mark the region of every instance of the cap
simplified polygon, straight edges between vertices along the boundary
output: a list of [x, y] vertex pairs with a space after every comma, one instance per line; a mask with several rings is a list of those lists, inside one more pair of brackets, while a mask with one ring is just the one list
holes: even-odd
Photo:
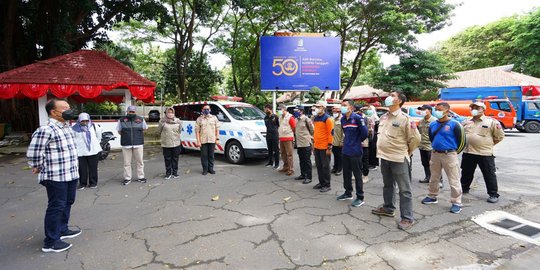
[[336, 104], [332, 106], [334, 107], [332, 108], [337, 109], [341, 109], [341, 105], [340, 104]]
[[319, 101], [314, 105], [317, 107], [321, 106], [322, 107], [326, 107], [327, 105], [328, 104], [324, 101]]
[[88, 113], [82, 113], [80, 114], [79, 115], [78, 119], [79, 123], [81, 121], [89, 121], [90, 119], [90, 117]]
[[128, 105], [127, 111], [130, 112], [136, 112], [136, 106], [132, 105], [130, 105], [129, 107]]
[[305, 110], [305, 107], [302, 105], [297, 105], [295, 109], [297, 109], [303, 111]]
[[428, 110], [432, 111], [433, 110], [432, 106], [425, 104], [417, 108], [419, 110]]
[[483, 107], [481, 108], [486, 109], [486, 107], [484, 103], [482, 102], [472, 102], [474, 103], [470, 104], [470, 107], [474, 106]]

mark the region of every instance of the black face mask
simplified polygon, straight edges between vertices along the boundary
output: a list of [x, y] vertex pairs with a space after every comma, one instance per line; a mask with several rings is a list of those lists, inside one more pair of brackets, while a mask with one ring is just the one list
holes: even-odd
[[135, 118], [136, 115], [134, 114], [127, 114], [127, 117], [131, 119]]
[[74, 120], [78, 119], [78, 116], [76, 112], [70, 109], [71, 110], [67, 110], [63, 112], [62, 113], [62, 117], [63, 119], [68, 121], [70, 120]]

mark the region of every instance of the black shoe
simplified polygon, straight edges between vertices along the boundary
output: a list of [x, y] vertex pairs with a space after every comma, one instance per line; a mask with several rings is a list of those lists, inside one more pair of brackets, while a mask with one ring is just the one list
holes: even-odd
[[314, 189], [321, 189], [322, 187], [323, 186], [319, 183], [320, 184], [316, 184], [313, 188]]
[[273, 168], [277, 170], [279, 167], [279, 163], [277, 166], [276, 164]]
[[204, 172], [203, 170], [202, 175], [207, 175], [209, 173], [205, 171]]
[[125, 185], [127, 185], [131, 183], [131, 180], [130, 179], [127, 179], [123, 180], [122, 184]]
[[331, 190], [331, 187], [327, 186], [326, 187], [322, 187], [320, 190], [320, 192], [327, 192]]
[[419, 183], [429, 183], [430, 177], [426, 177], [425, 179], [421, 180], [419, 180]]
[[147, 183], [147, 179], [146, 178], [143, 178], [136, 180], [141, 183]]
[[61, 240], [73, 238], [81, 234], [81, 230], [69, 230], [69, 228], [66, 232], [62, 233], [60, 238]]
[[312, 182], [312, 180], [307, 178], [303, 180], [305, 181], [301, 182], [304, 184], [308, 184]]
[[337, 176], [340, 176], [342, 173], [342, 171], [339, 171], [335, 172], [336, 177]]
[[217, 173], [213, 170], [209, 170], [208, 172], [213, 175], [214, 174], [215, 174]]
[[65, 251], [72, 247], [72, 244], [67, 243], [60, 240], [59, 241], [55, 241], [57, 242], [52, 246], [46, 247], [45, 245], [42, 249], [43, 252], [53, 252], [57, 253]]
[[84, 190], [86, 186], [84, 185], [79, 185], [77, 189], [78, 190]]
[[334, 174], [338, 171], [336, 169], [332, 169], [331, 172], [333, 174]]
[[98, 188], [97, 187], [97, 185], [90, 185], [89, 188], [94, 189]]
[[468, 190], [463, 189], [462, 192], [464, 194], [468, 194], [471, 192], [467, 189]]
[[274, 165], [272, 163], [268, 163], [264, 166], [267, 167], [271, 167]]
[[171, 176], [175, 179], [179, 178], [179, 175], [176, 173], [175, 173]]
[[296, 180], [304, 180], [305, 178], [305, 177], [301, 175], [295, 178], [293, 179]]

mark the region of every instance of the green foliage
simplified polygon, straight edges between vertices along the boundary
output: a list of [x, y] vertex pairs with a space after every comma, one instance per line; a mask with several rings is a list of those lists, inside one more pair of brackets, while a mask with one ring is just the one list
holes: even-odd
[[514, 29], [514, 34], [515, 38], [514, 40], [516, 55], [516, 64], [519, 70], [526, 74], [528, 74], [536, 77], [540, 77], [540, 8], [539, 7], [528, 15], [521, 18], [518, 24]]
[[375, 75], [372, 79], [373, 87], [388, 91], [402, 91], [409, 98], [417, 98], [425, 91], [434, 91], [445, 86], [443, 82], [448, 80], [454, 78], [450, 70], [447, 66], [446, 62], [437, 55], [426, 51], [411, 49], [400, 56], [400, 63], [389, 67], [383, 72]]
[[308, 103], [316, 103], [320, 100], [322, 93], [322, 91], [317, 87], [313, 87], [310, 91], [305, 93], [303, 96], [305, 102]]
[[120, 108], [117, 104], [107, 101], [106, 101], [102, 103], [97, 103], [89, 102], [83, 105], [83, 112], [85, 112], [91, 115], [114, 115], [120, 113]]

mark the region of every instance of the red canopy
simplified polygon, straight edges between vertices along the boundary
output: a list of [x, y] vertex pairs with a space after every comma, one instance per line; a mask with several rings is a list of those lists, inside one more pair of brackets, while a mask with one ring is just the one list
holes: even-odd
[[76, 52], [60, 56], [11, 70], [0, 74], [0, 99], [7, 99], [23, 97], [34, 99], [47, 95], [48, 91], [58, 98], [65, 98], [76, 93], [80, 94], [72, 96], [80, 100], [79, 96], [86, 99], [91, 99], [95, 101], [104, 100], [118, 101], [118, 99], [99, 98], [103, 90], [108, 91], [119, 88], [126, 88], [131, 92], [132, 96], [145, 102], [154, 102], [155, 83], [143, 77], [104, 52], [88, 50], [81, 50]]

